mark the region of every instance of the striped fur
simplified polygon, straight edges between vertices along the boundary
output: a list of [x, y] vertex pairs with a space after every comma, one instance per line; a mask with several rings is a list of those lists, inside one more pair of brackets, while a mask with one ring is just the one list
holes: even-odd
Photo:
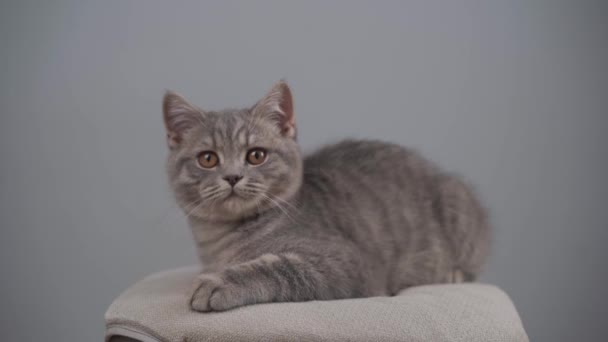
[[[167, 166], [170, 182], [178, 203], [188, 216], [204, 269], [194, 286], [191, 307], [199, 311], [221, 311], [245, 305], [267, 302], [300, 301], [392, 295], [409, 286], [434, 283], [470, 281], [478, 274], [488, 252], [489, 230], [484, 211], [469, 186], [456, 177], [445, 173], [413, 151], [391, 143], [348, 140], [324, 148], [304, 158], [296, 141], [291, 93], [285, 83], [281, 82], [253, 108], [215, 112], [198, 109], [173, 92], [165, 96], [164, 114], [170, 151]], [[196, 162], [198, 153], [210, 150], [216, 152], [221, 162], [214, 169], [202, 169]], [[262, 165], [252, 166], [245, 162], [247, 150], [260, 146], [268, 151], [268, 159]], [[243, 177], [233, 188], [221, 177], [234, 173]]]

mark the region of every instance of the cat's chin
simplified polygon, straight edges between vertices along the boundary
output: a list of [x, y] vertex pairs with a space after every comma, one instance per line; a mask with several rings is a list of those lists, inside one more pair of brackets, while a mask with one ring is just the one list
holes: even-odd
[[237, 193], [233, 192], [224, 198], [217, 206], [217, 213], [222, 215], [226, 219], [241, 219], [245, 217], [254, 215], [256, 213], [258, 200], [256, 198], [246, 197], [241, 196]]
[[255, 209], [242, 209], [235, 205], [230, 205], [226, 206], [220, 205], [216, 206], [214, 210], [206, 212], [194, 213], [191, 216], [196, 219], [211, 222], [223, 222], [225, 223], [239, 221], [251, 217], [255, 216], [257, 212]]
[[242, 194], [237, 191], [225, 194], [222, 199], [216, 201], [212, 205], [190, 213], [190, 216], [206, 221], [229, 222], [234, 221], [238, 221], [261, 214], [272, 207], [271, 203], [264, 201], [264, 196], [253, 194]]
[[244, 199], [236, 194], [234, 193], [230, 193], [222, 202], [222, 206], [231, 211], [237, 211], [242, 208], [245, 204], [246, 203]]

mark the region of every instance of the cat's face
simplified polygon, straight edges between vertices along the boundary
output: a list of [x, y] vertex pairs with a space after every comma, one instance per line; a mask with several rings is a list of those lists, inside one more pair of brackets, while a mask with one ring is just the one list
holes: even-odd
[[164, 100], [164, 115], [170, 152], [167, 166], [171, 185], [175, 193], [178, 203], [187, 215], [213, 221], [231, 221], [243, 218], [279, 205], [294, 194], [300, 186], [302, 175], [302, 160], [299, 148], [295, 140], [295, 124], [290, 90], [284, 82], [279, 82], [261, 101], [249, 109], [208, 112], [192, 106], [177, 94], [167, 93]]

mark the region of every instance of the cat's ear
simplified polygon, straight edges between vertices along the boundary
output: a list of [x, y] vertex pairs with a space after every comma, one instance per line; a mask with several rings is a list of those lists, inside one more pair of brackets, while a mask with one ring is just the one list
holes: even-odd
[[169, 148], [173, 149], [179, 146], [183, 139], [185, 133], [197, 125], [201, 125], [203, 121], [204, 112], [200, 109], [190, 104], [188, 101], [178, 94], [171, 91], [167, 91], [163, 99], [163, 115], [167, 136], [167, 141]]
[[290, 88], [285, 81], [281, 80], [275, 84], [272, 88], [251, 110], [252, 115], [264, 117], [269, 119], [275, 122], [283, 136], [295, 139], [296, 137], [296, 130], [293, 100]]

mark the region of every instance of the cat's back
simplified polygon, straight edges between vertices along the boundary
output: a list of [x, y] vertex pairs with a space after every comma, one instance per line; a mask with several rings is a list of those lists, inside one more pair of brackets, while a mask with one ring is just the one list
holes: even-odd
[[393, 290], [401, 289], [413, 279], [407, 279], [418, 267], [426, 273], [417, 272], [413, 277], [421, 284], [443, 281], [454, 266], [471, 279], [477, 274], [486, 257], [489, 243], [489, 229], [484, 210], [470, 187], [458, 177], [442, 171], [434, 164], [413, 150], [395, 144], [372, 140], [346, 140], [326, 146], [304, 159], [304, 175], [300, 201], [306, 207], [307, 219], [311, 227], [320, 227], [324, 231], [338, 232], [369, 253], [369, 258], [379, 258], [377, 265], [390, 264], [398, 260], [395, 267], [401, 268], [404, 278], [395, 279], [391, 286]]
[[349, 139], [325, 146], [306, 157], [304, 161], [304, 170], [305, 178], [328, 177], [334, 176], [339, 179], [332, 179], [336, 181], [341, 178], [347, 178], [354, 176], [361, 178], [372, 179], [376, 182], [383, 183], [391, 183], [408, 176], [417, 179], [436, 173], [436, 167], [412, 150], [396, 144], [375, 140], [359, 140]]
[[323, 207], [323, 211], [346, 213], [353, 216], [357, 212], [378, 219], [386, 216], [388, 211], [401, 213], [405, 207], [415, 207], [435, 193], [433, 181], [437, 174], [436, 167], [414, 151], [399, 145], [375, 140], [353, 140], [349, 139], [321, 148], [304, 159], [304, 171], [303, 184], [301, 192], [302, 202], [314, 203], [314, 207]]

